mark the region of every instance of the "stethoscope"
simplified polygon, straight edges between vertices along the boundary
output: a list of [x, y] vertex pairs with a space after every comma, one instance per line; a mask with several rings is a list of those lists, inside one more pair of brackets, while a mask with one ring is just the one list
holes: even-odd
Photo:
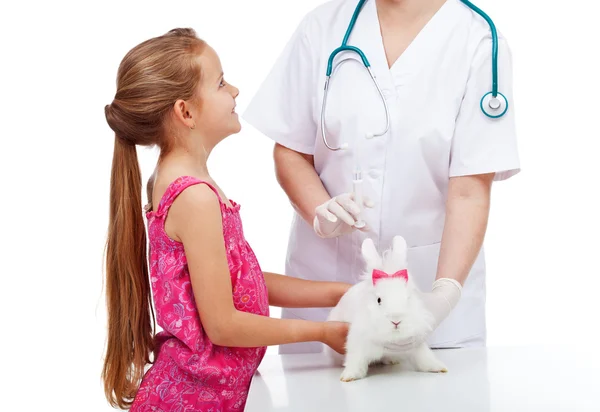
[[[326, 107], [329, 85], [332, 77], [345, 62], [357, 60], [350, 57], [343, 59], [334, 67], [333, 62], [335, 58], [340, 52], [347, 51], [356, 53], [360, 58], [378, 92], [385, 109], [385, 129], [379, 133], [367, 133], [367, 139], [384, 136], [390, 129], [390, 117], [388, 105], [367, 58], [361, 49], [347, 44], [357, 19], [366, 0], [360, 0], [355, 9], [341, 45], [329, 55], [321, 113], [321, 131], [323, 142], [329, 150], [336, 151], [348, 149], [348, 143], [343, 143], [337, 147], [331, 146], [327, 140], [325, 120]], [[486, 20], [490, 27], [492, 38], [492, 90], [483, 95], [480, 101], [480, 108], [485, 116], [494, 119], [502, 117], [508, 109], [508, 101], [502, 93], [498, 92], [497, 69], [498, 43], [496, 27], [491, 18], [484, 12], [468, 0], [459, 0]], [[360, 165], [356, 162], [353, 178], [355, 201], [362, 210], [362, 173]], [[360, 228], [366, 224], [360, 219], [355, 226]]]

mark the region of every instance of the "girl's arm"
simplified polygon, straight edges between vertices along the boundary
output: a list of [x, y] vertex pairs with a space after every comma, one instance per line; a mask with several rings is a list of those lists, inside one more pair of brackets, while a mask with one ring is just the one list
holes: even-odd
[[330, 307], [335, 306], [346, 292], [351, 286], [351, 284], [336, 282], [310, 281], [272, 273], [265, 272], [264, 274], [269, 294], [269, 304], [273, 306], [289, 308]]
[[175, 201], [170, 210], [165, 227], [170, 236], [183, 243], [191, 279], [192, 287], [198, 311], [204, 328], [210, 340], [216, 345], [235, 347], [256, 347], [300, 342], [319, 341], [331, 346], [335, 350], [343, 354], [348, 327], [346, 323], [328, 322], [315, 322], [300, 320], [275, 319], [236, 310], [233, 303], [232, 288], [225, 247], [220, 206], [212, 190], [205, 185], [196, 185], [185, 190]]

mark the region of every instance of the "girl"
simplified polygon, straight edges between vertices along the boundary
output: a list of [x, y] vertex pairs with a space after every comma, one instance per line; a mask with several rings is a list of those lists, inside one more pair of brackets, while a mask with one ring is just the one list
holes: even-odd
[[[213, 148], [227, 136], [239, 132], [241, 127], [235, 109], [236, 88], [225, 82], [218, 55], [190, 29], [175, 29], [162, 36], [145, 41], [128, 52], [118, 69], [116, 98], [104, 108], [107, 122], [116, 135], [111, 180], [109, 229], [106, 262], [108, 321], [108, 345], [103, 371], [105, 393], [111, 405], [138, 411], [242, 411], [244, 407], [251, 379], [264, 355], [266, 346], [296, 342], [319, 341], [342, 353], [348, 326], [343, 323], [272, 319], [268, 317], [269, 305], [288, 307], [332, 307], [351, 285], [341, 283], [304, 281], [262, 271], [243, 233], [238, 204], [226, 197], [207, 171], [207, 160]], [[159, 146], [160, 156], [146, 213], [150, 250], [150, 279], [146, 258], [146, 238], [141, 205], [141, 178], [135, 146]], [[151, 287], [158, 322], [164, 331], [153, 337]], [[144, 375], [152, 351], [154, 363]]]

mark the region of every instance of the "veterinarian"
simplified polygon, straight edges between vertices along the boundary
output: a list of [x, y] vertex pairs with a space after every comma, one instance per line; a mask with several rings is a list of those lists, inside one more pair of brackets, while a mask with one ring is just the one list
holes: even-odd
[[[432, 348], [482, 346], [486, 343], [484, 238], [488, 217], [492, 182], [506, 179], [518, 173], [520, 167], [515, 130], [511, 53], [504, 37], [497, 32], [491, 19], [473, 4], [459, 0], [331, 0], [306, 15], [242, 117], [276, 143], [274, 151], [277, 179], [297, 211], [289, 241], [286, 275], [307, 279], [357, 282], [364, 268], [359, 247], [366, 236], [372, 238], [381, 252], [390, 246], [393, 236], [400, 235], [407, 239], [409, 275], [421, 291], [434, 320], [431, 334], [396, 344], [396, 350], [404, 350], [426, 340]], [[324, 321], [329, 309], [284, 309], [282, 317]], [[280, 353], [317, 352], [323, 347], [317, 343], [282, 345]]]

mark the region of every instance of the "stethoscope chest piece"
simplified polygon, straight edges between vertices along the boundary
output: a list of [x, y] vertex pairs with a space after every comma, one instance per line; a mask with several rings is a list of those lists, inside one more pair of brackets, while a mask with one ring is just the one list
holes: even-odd
[[508, 102], [506, 98], [502, 93], [498, 92], [496, 97], [493, 96], [493, 92], [489, 92], [483, 96], [480, 102], [480, 107], [485, 115], [491, 118], [498, 118], [502, 116], [507, 112], [508, 108]]

